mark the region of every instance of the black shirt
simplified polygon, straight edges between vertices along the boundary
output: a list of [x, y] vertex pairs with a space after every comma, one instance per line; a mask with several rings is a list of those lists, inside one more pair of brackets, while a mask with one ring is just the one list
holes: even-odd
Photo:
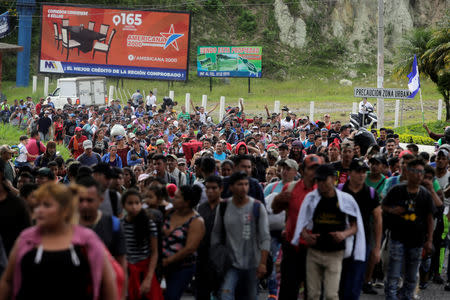
[[198, 260], [208, 260], [210, 243], [211, 239], [211, 234], [213, 229], [216, 213], [216, 209], [211, 209], [209, 202], [205, 202], [200, 205], [197, 210], [199, 214], [200, 214], [204, 221], [205, 227], [205, 234], [198, 249]]
[[332, 236], [328, 233], [338, 231], [342, 231], [346, 229], [346, 214], [340, 211], [337, 196], [335, 196], [331, 198], [320, 197], [321, 198], [313, 214], [313, 228], [312, 232], [315, 234], [320, 234], [315, 245], [311, 247], [315, 249], [323, 251], [330, 251], [328, 252], [343, 250], [345, 249], [345, 239], [339, 243], [336, 243]]
[[126, 254], [125, 237], [124, 236], [123, 229], [120, 223], [120, 220], [116, 220], [118, 223], [114, 229], [112, 216], [103, 214], [102, 215], [98, 223], [92, 228], [93, 230], [103, 242], [105, 244], [112, 256], [116, 257]]
[[398, 206], [405, 208], [405, 212], [401, 215], [385, 214], [387, 220], [386, 225], [391, 231], [391, 238], [402, 243], [408, 247], [422, 247], [427, 234], [427, 219], [429, 214], [433, 214], [435, 208], [430, 194], [424, 187], [420, 186], [419, 191], [415, 196], [407, 192], [407, 185], [403, 183], [395, 186], [390, 189], [383, 201], [383, 205], [391, 207]]
[[52, 123], [51, 119], [48, 117], [42, 117], [38, 120], [39, 132], [42, 132], [43, 134], [47, 134], [49, 130], [50, 126], [51, 128]]
[[[366, 240], [366, 244], [369, 244], [372, 238], [373, 226], [373, 210], [380, 206], [379, 199], [375, 189], [371, 194], [370, 187], [365, 184], [359, 192], [355, 193], [350, 190], [346, 182], [342, 190], [347, 193], [353, 196], [358, 205], [359, 206], [363, 221]], [[373, 193], [373, 197], [371, 196]]]
[[8, 193], [6, 199], [0, 202], [0, 235], [2, 238], [5, 250], [8, 256], [13, 246], [16, 239], [23, 230], [31, 225], [31, 220], [25, 205], [24, 201], [18, 198], [11, 193]]

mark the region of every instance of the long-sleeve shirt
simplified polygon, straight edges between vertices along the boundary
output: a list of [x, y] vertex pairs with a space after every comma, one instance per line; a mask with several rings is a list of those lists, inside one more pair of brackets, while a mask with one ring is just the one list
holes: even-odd
[[267, 213], [263, 205], [259, 205], [259, 211], [258, 224], [256, 224], [256, 218], [253, 212], [254, 198], [249, 197], [249, 202], [240, 208], [234, 205], [231, 198], [227, 199], [227, 207], [224, 216], [223, 223], [220, 213], [220, 204], [216, 209], [216, 216], [211, 238], [211, 245], [218, 245], [221, 241], [221, 236], [224, 224], [226, 232], [226, 246], [230, 253], [233, 267], [243, 270], [247, 270], [253, 268], [257, 268], [259, 264], [262, 250], [270, 251], [270, 237]]

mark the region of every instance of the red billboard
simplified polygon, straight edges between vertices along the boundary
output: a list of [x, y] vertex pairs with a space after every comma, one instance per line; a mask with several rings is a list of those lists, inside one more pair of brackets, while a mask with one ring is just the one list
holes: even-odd
[[63, 5], [46, 5], [42, 5], [41, 41], [39, 71], [45, 73], [58, 73], [84, 75], [93, 75], [147, 79], [180, 80], [187, 80], [188, 72], [188, 61], [190, 30], [190, 12], [146, 11]]

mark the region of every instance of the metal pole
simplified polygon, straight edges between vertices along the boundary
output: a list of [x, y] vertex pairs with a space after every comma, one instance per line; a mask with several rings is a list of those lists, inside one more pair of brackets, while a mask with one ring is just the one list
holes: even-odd
[[[377, 66], [377, 88], [383, 88], [384, 76], [384, 4], [383, 0], [378, 0], [378, 43]], [[377, 104], [378, 120], [377, 124], [379, 129], [384, 126], [384, 98], [377, 98]]]
[[212, 77], [210, 77], [210, 92], [212, 92]]
[[250, 81], [251, 83], [250, 78], [250, 77], [248, 77], [248, 91], [249, 95], [251, 92], [251, 88]]

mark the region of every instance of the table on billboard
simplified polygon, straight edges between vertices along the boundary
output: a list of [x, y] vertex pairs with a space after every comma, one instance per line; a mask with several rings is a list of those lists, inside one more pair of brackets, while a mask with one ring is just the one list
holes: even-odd
[[261, 77], [262, 61], [262, 47], [232, 46], [199, 46], [197, 53], [197, 72], [198, 76], [203, 77]]
[[147, 79], [178, 80], [185, 81], [188, 77], [188, 64], [190, 16], [187, 12], [143, 11], [62, 5], [42, 5], [41, 41], [39, 71], [45, 73], [62, 73], [82, 75], [93, 75]]

